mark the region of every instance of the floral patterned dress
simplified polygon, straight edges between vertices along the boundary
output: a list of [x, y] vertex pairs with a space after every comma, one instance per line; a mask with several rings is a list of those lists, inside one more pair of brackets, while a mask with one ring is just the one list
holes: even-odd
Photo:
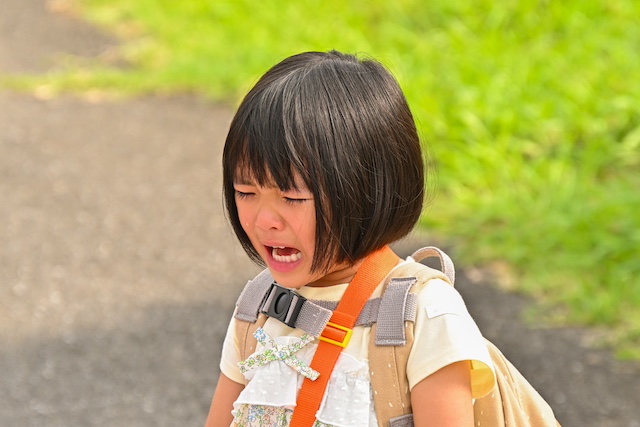
[[[234, 404], [234, 418], [233, 427], [288, 427], [296, 402], [297, 393], [305, 377], [312, 379], [318, 374], [309, 367], [318, 342], [305, 335], [299, 338], [288, 336], [272, 338], [259, 328], [255, 335], [259, 344], [256, 352], [238, 365], [249, 382]], [[352, 356], [342, 353], [332, 373], [313, 427], [376, 427], [377, 422], [374, 410], [367, 360], [357, 360]]]

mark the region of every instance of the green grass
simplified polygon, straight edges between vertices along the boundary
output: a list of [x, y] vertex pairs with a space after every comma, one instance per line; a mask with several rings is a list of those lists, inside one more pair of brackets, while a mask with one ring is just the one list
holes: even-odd
[[59, 71], [43, 77], [11, 79], [11, 85], [45, 86], [52, 91], [100, 91], [130, 95], [145, 93], [165, 94], [191, 92], [234, 104], [266, 69], [284, 57], [301, 51], [336, 49], [370, 54], [385, 63], [397, 76], [406, 93], [426, 143], [437, 160], [439, 193], [421, 224], [455, 243], [456, 257], [468, 264], [506, 263], [517, 286], [554, 308], [546, 314], [562, 322], [605, 326], [620, 356], [640, 358], [640, 45], [640, 3], [634, 0], [498, 1], [435, 0], [431, 1], [262, 1], [75, 0], [83, 16], [119, 35], [124, 41], [115, 58], [129, 65], [118, 70], [105, 61], [87, 64], [70, 61]]

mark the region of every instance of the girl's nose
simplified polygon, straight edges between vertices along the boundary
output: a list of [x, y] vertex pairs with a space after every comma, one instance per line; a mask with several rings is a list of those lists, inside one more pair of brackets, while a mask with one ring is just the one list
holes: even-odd
[[271, 207], [267, 205], [262, 205], [259, 210], [256, 219], [256, 226], [261, 229], [265, 231], [270, 230], [279, 230], [283, 228], [283, 222], [282, 218], [276, 210]]

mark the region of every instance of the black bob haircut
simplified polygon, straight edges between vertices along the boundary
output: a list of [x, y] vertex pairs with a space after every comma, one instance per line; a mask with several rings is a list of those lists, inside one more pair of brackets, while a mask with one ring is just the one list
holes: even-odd
[[247, 254], [256, 262], [264, 264], [245, 233], [239, 220], [235, 198], [234, 180], [250, 176], [261, 186], [276, 185], [282, 192], [295, 188], [294, 173], [298, 174], [314, 197], [316, 214], [315, 256], [311, 266], [313, 271], [326, 271], [335, 262], [352, 264], [374, 251], [407, 235], [419, 219], [425, 197], [425, 173], [421, 147], [414, 120], [403, 93], [393, 76], [378, 62], [334, 51], [301, 53], [290, 57], [275, 65], [263, 75], [242, 101], [231, 123], [223, 154], [223, 182], [226, 210], [234, 231]]

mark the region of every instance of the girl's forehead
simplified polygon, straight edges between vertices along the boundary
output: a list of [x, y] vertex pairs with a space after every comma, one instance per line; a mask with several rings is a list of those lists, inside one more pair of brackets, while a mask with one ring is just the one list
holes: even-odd
[[273, 177], [266, 166], [265, 164], [257, 171], [249, 165], [247, 161], [242, 161], [236, 165], [234, 172], [234, 182], [239, 183], [252, 184], [250, 183], [268, 184], [274, 182]]

